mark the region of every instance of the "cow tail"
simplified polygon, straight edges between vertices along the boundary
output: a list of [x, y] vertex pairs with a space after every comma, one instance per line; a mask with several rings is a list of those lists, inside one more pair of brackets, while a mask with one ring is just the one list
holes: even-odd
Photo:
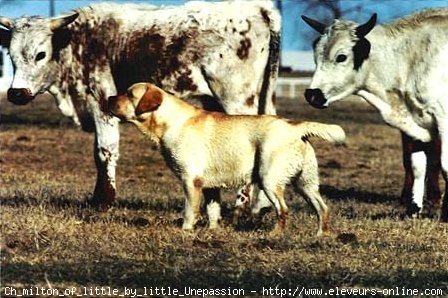
[[[263, 80], [260, 92], [258, 110], [258, 114], [270, 114], [274, 115], [276, 114], [274, 94], [279, 71], [280, 58], [281, 28], [281, 17], [279, 13], [273, 6], [264, 8], [263, 6], [260, 10], [262, 16], [269, 27], [270, 32], [269, 49], [269, 53], [264, 72]], [[271, 6], [272, 2], [270, 2]]]
[[344, 143], [346, 136], [344, 130], [338, 125], [325, 124], [316, 122], [302, 122], [297, 124], [298, 128], [300, 132], [299, 134], [301, 139], [305, 141], [312, 137], [316, 137], [332, 143]]

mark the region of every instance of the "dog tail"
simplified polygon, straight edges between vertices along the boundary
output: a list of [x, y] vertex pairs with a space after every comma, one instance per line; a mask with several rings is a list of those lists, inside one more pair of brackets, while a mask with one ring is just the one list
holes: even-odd
[[346, 136], [344, 130], [338, 125], [318, 123], [319, 122], [301, 122], [299, 126], [301, 133], [301, 137], [303, 140], [307, 140], [312, 137], [316, 137], [327, 141], [333, 143], [344, 143]]

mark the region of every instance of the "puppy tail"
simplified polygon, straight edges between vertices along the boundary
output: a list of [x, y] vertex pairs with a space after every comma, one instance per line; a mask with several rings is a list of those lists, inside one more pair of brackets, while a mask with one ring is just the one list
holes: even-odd
[[346, 136], [344, 130], [338, 125], [318, 123], [319, 122], [303, 122], [298, 125], [300, 129], [301, 133], [301, 137], [303, 140], [307, 140], [312, 137], [316, 137], [327, 141], [333, 143], [344, 143]]

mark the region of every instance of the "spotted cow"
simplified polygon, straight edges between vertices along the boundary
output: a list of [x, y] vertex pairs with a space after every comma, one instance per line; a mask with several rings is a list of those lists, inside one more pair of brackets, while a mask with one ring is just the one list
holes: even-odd
[[[440, 8], [421, 11], [388, 24], [376, 26], [376, 13], [365, 23], [360, 25], [350, 21], [336, 20], [329, 26], [304, 16], [303, 19], [321, 34], [314, 47], [316, 69], [310, 86], [305, 93], [306, 100], [314, 107], [325, 108], [331, 103], [342, 99], [351, 94], [356, 94], [363, 98], [378, 110], [386, 123], [401, 130], [403, 137], [404, 166], [414, 175], [407, 175], [405, 185], [409, 191], [412, 178], [417, 182], [412, 188], [413, 196], [408, 208], [408, 214], [418, 214], [422, 210], [425, 178], [428, 179], [428, 194], [436, 202], [441, 195], [438, 186], [439, 166], [441, 165], [443, 177], [447, 183], [441, 213], [441, 219], [448, 222], [448, 107], [446, 97], [448, 93], [448, 14], [448, 8]], [[424, 172], [429, 169], [427, 177]]]
[[116, 198], [115, 171], [119, 153], [119, 120], [107, 113], [107, 101], [110, 96], [123, 92], [134, 83], [144, 81], [151, 82], [180, 97], [200, 99], [207, 108], [220, 109], [232, 114], [254, 114], [261, 113], [276, 114], [272, 96], [278, 72], [279, 56], [280, 16], [270, 1], [235, 1], [231, 2], [191, 2], [182, 6], [162, 7], [132, 4], [117, 4], [103, 3], [77, 9], [71, 14], [58, 18], [24, 17], [16, 19], [1, 17], [1, 46], [8, 48], [14, 67], [14, 77], [7, 99], [14, 104], [26, 104], [45, 91], [53, 95], [59, 108], [64, 115], [70, 117], [86, 131], [95, 133], [94, 155], [97, 168], [97, 179], [92, 204], [106, 209]]

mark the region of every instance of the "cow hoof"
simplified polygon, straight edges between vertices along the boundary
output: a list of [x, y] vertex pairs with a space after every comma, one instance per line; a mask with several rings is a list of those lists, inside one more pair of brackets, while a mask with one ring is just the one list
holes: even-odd
[[219, 230], [220, 228], [220, 226], [218, 222], [212, 223], [211, 221], [209, 225], [209, 230]]
[[406, 216], [410, 218], [419, 218], [421, 214], [422, 208], [418, 207], [415, 203], [412, 203], [408, 205], [406, 211]]
[[109, 210], [111, 208], [112, 204], [112, 202], [107, 201], [94, 197], [87, 201], [88, 206], [97, 210], [101, 212], [105, 212]]
[[434, 208], [434, 206], [430, 206], [426, 207], [426, 205], [424, 209], [422, 212], [422, 217], [431, 219], [435, 219], [439, 218], [439, 209], [441, 208]]

